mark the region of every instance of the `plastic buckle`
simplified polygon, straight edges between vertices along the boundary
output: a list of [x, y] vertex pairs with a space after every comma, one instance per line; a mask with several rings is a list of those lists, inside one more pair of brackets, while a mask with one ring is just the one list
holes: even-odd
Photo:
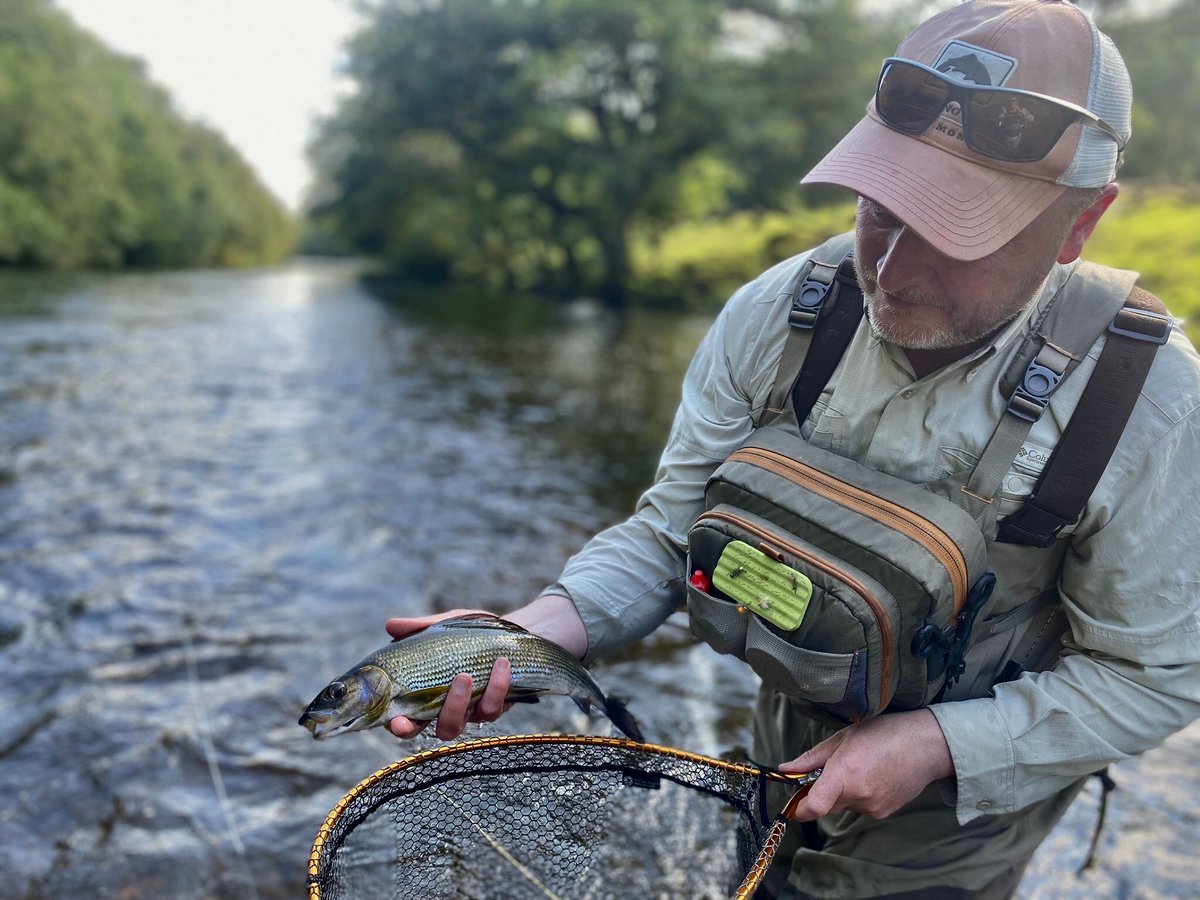
[[972, 586], [964, 605], [954, 623], [944, 629], [928, 623], [916, 632], [910, 646], [910, 651], [914, 657], [927, 660], [927, 682], [932, 683], [945, 674], [947, 687], [952, 686], [965, 670], [965, 659], [976, 618], [990, 597], [996, 584], [996, 577], [992, 572], [986, 572]]
[[1035, 361], [1029, 364], [1021, 383], [1015, 390], [1009, 402], [1008, 411], [1019, 418], [1032, 423], [1040, 418], [1049, 402], [1050, 397], [1063, 378], [1063, 374]]
[[1000, 521], [996, 542], [1020, 544], [1045, 549], [1053, 545], [1059, 533], [1071, 522], [1031, 504], [1035, 497], [1029, 496], [1021, 509]]
[[[1161, 345], [1168, 341], [1173, 326], [1172, 317], [1152, 311], [1123, 307], [1117, 314], [1109, 325], [1109, 332], [1135, 340]], [[1138, 330], [1117, 323], [1121, 322], [1130, 323], [1135, 322], [1148, 327], [1148, 330]]]
[[833, 292], [834, 281], [828, 283], [809, 277], [800, 286], [794, 297], [792, 307], [788, 319], [790, 325], [801, 329], [810, 330], [814, 328], [826, 301]]

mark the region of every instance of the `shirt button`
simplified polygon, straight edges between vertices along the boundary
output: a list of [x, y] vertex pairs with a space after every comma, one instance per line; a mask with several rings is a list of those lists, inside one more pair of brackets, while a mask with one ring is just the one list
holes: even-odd
[[984, 811], [989, 810], [992, 806], [992, 802], [987, 799], [983, 799], [977, 803], [977, 809]]
[[904, 399], [912, 399], [914, 395], [914, 390], [906, 390], [902, 392], [901, 397]]

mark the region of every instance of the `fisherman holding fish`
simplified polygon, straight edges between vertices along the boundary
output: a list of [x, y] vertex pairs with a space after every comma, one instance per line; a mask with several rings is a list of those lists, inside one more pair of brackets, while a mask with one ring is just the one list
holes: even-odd
[[[1200, 714], [1199, 554], [1200, 358], [1149, 299], [1126, 313], [1139, 326], [1102, 329], [1075, 351], [1055, 337], [1073, 332], [1047, 310], [1088, 311], [1106, 297], [1140, 296], [1115, 270], [1078, 264], [1081, 249], [1120, 190], [1114, 180], [1130, 127], [1132, 90], [1116, 46], [1075, 5], [1055, 0], [971, 0], [927, 19], [885, 63], [865, 118], [802, 180], [845, 187], [859, 195], [852, 253], [866, 311], [809, 408], [793, 421], [800, 441], [882, 478], [915, 484], [963, 512], [980, 530], [979, 550], [988, 576], [946, 563], [960, 595], [950, 622], [925, 623], [889, 577], [853, 580], [859, 593], [897, 596], [894, 617], [858, 651], [809, 653], [800, 637], [838, 616], [812, 605], [848, 595], [813, 569], [794, 620], [781, 619], [766, 597], [742, 599], [731, 575], [757, 565], [766, 577], [799, 559], [799, 543], [745, 538], [725, 590], [715, 585], [721, 564], [690, 566], [686, 553], [704, 554], [693, 532], [699, 518], [759, 535], [773, 533], [769, 513], [713, 513], [705, 484], [727, 458], [771, 429], [773, 391], [803, 290], [828, 287], [841, 259], [804, 254], [778, 265], [734, 295], [699, 348], [684, 381], [682, 401], [654, 483], [628, 520], [598, 535], [568, 562], [557, 584], [505, 618], [586, 661], [615, 653], [650, 633], [687, 599], [696, 633], [749, 661], [764, 679], [757, 706], [755, 760], [795, 772], [824, 769], [794, 817], [812, 825], [788, 830], [794, 844], [778, 855], [765, 892], [778, 897], [1004, 897], [1012, 895], [1031, 856], [1092, 772], [1156, 746]], [[1105, 347], [1130, 337], [1160, 345], [1125, 423], [1087, 412], [1083, 427], [1121, 435], [1079, 517], [1053, 522], [1047, 541], [1026, 540], [1046, 523], [1014, 517], [1036, 500], [1030, 497]], [[445, 740], [503, 712], [517, 673], [503, 656], [487, 675], [459, 673], [445, 694], [434, 732]], [[916, 656], [937, 690], [929, 701], [895, 702]], [[1021, 142], [1007, 141], [1000, 112], [1016, 101], [1022, 112]], [[389, 620], [393, 638], [417, 633], [441, 617]], [[389, 730], [406, 738], [425, 726], [418, 714], [392, 716]], [[994, 436], [1014, 435], [1003, 464], [989, 471]], [[850, 673], [831, 694], [831, 661], [846, 659]], [[938, 550], [941, 559], [970, 558], [958, 538]], [[1102, 399], [1121, 390], [1112, 375], [1099, 387]], [[1019, 357], [1016, 385], [1000, 386]], [[878, 692], [855, 707], [861, 685]]]

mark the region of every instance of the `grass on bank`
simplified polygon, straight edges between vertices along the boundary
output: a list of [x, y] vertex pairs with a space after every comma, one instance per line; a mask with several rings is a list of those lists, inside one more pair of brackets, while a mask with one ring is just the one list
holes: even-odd
[[[641, 240], [634, 245], [633, 259], [639, 294], [710, 312], [720, 307], [734, 290], [773, 264], [817, 244], [830, 235], [853, 227], [853, 205], [846, 204], [792, 212], [763, 214], [739, 213], [725, 218], [688, 222], [661, 234], [656, 240]], [[1141, 272], [1143, 285], [1162, 299], [1173, 314], [1186, 320], [1185, 327], [1194, 343], [1200, 340], [1200, 204], [1200, 188], [1127, 186], [1087, 245], [1084, 256], [1093, 261]]]

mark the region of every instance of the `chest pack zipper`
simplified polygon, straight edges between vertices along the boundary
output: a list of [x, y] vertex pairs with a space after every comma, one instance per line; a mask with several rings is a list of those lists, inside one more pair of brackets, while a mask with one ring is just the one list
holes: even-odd
[[893, 624], [882, 604], [873, 592], [852, 575], [804, 549], [780, 538], [771, 532], [742, 517], [724, 511], [712, 510], [701, 514], [696, 523], [713, 520], [724, 521], [756, 536], [769, 546], [781, 549], [844, 583], [860, 596], [873, 614], [880, 632], [881, 644], [884, 649], [882, 654], [879, 692], [880, 698], [879, 709], [885, 708], [892, 699], [888, 691], [891, 681], [893, 654], [887, 650], [893, 644]]
[[961, 551], [950, 537], [933, 523], [921, 516], [819, 470], [782, 455], [759, 448], [743, 448], [731, 454], [730, 459], [742, 461], [766, 469], [827, 499], [886, 524], [918, 543], [940, 562], [949, 575], [954, 595], [951, 623], [955, 621], [965, 604], [969, 591], [967, 565]]

